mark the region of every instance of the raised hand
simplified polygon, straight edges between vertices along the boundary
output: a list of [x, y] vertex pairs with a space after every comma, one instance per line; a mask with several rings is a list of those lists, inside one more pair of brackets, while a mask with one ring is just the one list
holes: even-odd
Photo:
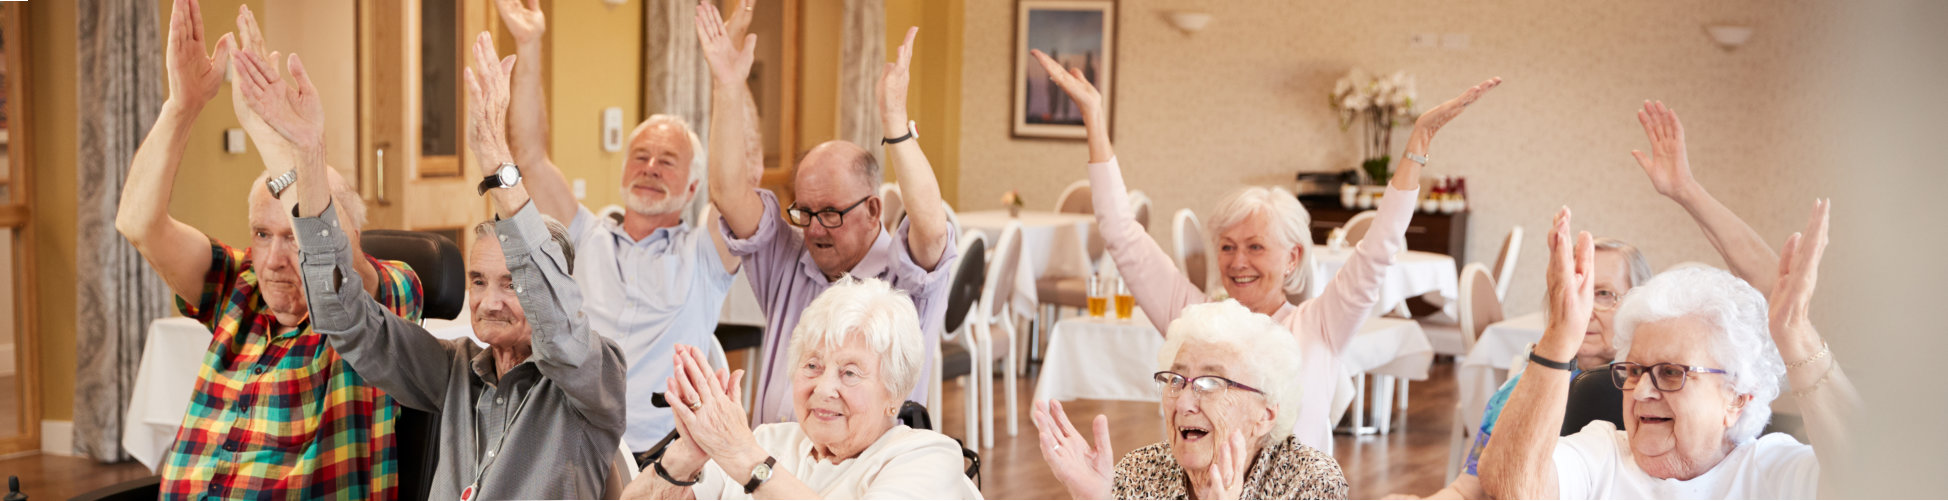
[[312, 83], [298, 55], [290, 54], [287, 64], [290, 74], [288, 79], [279, 75], [274, 63], [248, 51], [235, 52], [235, 62], [238, 69], [237, 87], [249, 109], [263, 120], [265, 124], [295, 148], [298, 155], [322, 157], [324, 140], [323, 109], [316, 87]]
[[744, 85], [754, 60], [754, 52], [757, 38], [755, 34], [745, 34], [742, 51], [736, 47], [718, 10], [707, 2], [699, 2], [695, 16], [698, 40], [716, 83], [720, 85]]
[[1828, 241], [1828, 231], [1830, 200], [1817, 200], [1805, 229], [1788, 237], [1782, 252], [1779, 267], [1779, 277], [1769, 298], [1769, 315], [1771, 331], [1775, 341], [1789, 361], [1801, 359], [1821, 349], [1809, 317], [1810, 303], [1818, 279], [1818, 268]]
[[914, 41], [918, 31], [918, 27], [910, 27], [898, 52], [896, 62], [885, 63], [877, 90], [884, 134], [890, 138], [904, 135], [908, 132], [909, 121], [906, 107], [910, 77], [909, 71]]
[[[1414, 134], [1430, 141], [1437, 131], [1463, 112], [1468, 107], [1488, 92], [1500, 85], [1502, 81], [1500, 77], [1493, 77], [1464, 91], [1459, 95], [1421, 114], [1416, 120]], [[1413, 151], [1410, 146], [1409, 152], [1424, 153], [1424, 151]]]
[[1236, 500], [1241, 498], [1246, 475], [1252, 459], [1248, 441], [1242, 432], [1234, 430], [1219, 447], [1208, 470], [1208, 474], [1201, 477], [1192, 477], [1192, 487], [1198, 499]]
[[165, 52], [168, 77], [169, 99], [183, 105], [199, 108], [215, 96], [223, 82], [225, 65], [229, 64], [234, 46], [233, 34], [226, 33], [217, 41], [213, 54], [204, 55], [204, 31], [199, 2], [195, 0], [175, 0], [172, 7]]
[[724, 23], [730, 40], [743, 40], [749, 33], [749, 29], [755, 15], [754, 10], [757, 0], [742, 0], [738, 9], [734, 10], [732, 14]]
[[[677, 419], [676, 428], [681, 438], [671, 443], [664, 457], [674, 471], [688, 472], [701, 467], [708, 457], [692, 436], [685, 421]], [[679, 379], [686, 383], [691, 381], [689, 371], [699, 370], [686, 362], [686, 358], [680, 347], [675, 356], [675, 372], [666, 382], [666, 399], [673, 407], [680, 405], [687, 407], [688, 403], [700, 401], [701, 395], [696, 393], [693, 385], [679, 383]], [[741, 402], [741, 389], [738, 385], [744, 371], [740, 369], [734, 372], [718, 369], [714, 377], [726, 391], [724, 396], [733, 402]]]
[[[251, 109], [242, 92], [233, 91], [231, 95], [233, 102], [233, 110], [242, 127], [259, 150], [260, 156], [273, 172], [280, 172], [294, 167], [287, 164], [291, 146], [255, 112]], [[236, 38], [237, 50], [253, 54], [267, 61], [278, 61], [280, 56], [278, 52], [267, 52], [263, 35], [252, 11], [245, 5], [240, 5], [236, 21], [237, 27]]]
[[1579, 232], [1572, 244], [1570, 235], [1571, 211], [1565, 206], [1556, 216], [1553, 230], [1549, 237], [1550, 259], [1547, 275], [1548, 326], [1537, 348], [1537, 353], [1553, 360], [1564, 361], [1572, 359], [1586, 334], [1594, 303], [1594, 251], [1593, 240], [1588, 232]]
[[1041, 455], [1060, 483], [1067, 487], [1073, 499], [1110, 499], [1113, 479], [1113, 455], [1106, 416], [1099, 415], [1093, 420], [1094, 446], [1073, 427], [1058, 402], [1052, 400], [1034, 401], [1030, 419], [1038, 430]]
[[1102, 96], [1099, 90], [1090, 82], [1086, 80], [1080, 68], [1066, 68], [1038, 49], [1031, 49], [1031, 55], [1036, 58], [1055, 84], [1068, 94], [1082, 112], [1085, 122], [1093, 123], [1102, 119]]
[[[740, 401], [741, 392], [727, 381], [711, 375], [703, 352], [695, 347], [679, 344], [677, 351], [676, 398], [670, 398], [671, 408], [676, 417], [680, 432], [703, 453], [730, 471], [746, 471], [763, 457]], [[747, 457], [754, 453], [759, 455], [755, 458]]]
[[539, 42], [546, 31], [545, 17], [539, 5], [539, 0], [515, 0], [494, 0], [504, 25], [513, 37], [517, 45], [524, 45]]
[[1637, 117], [1651, 143], [1651, 155], [1632, 149], [1632, 154], [1650, 179], [1656, 191], [1665, 196], [1675, 198], [1685, 191], [1697, 185], [1689, 167], [1683, 127], [1676, 114], [1661, 102], [1646, 101], [1643, 109], [1637, 113]]
[[504, 162], [511, 162], [513, 158], [506, 141], [506, 114], [511, 95], [509, 88], [510, 75], [517, 58], [513, 54], [500, 59], [489, 33], [484, 31], [478, 35], [473, 47], [475, 67], [464, 70], [464, 79], [467, 85], [470, 145], [476, 154], [483, 175], [491, 174]]

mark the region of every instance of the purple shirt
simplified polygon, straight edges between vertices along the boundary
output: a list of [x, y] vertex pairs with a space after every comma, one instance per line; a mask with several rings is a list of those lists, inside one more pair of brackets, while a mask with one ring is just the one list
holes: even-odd
[[[730, 232], [728, 223], [722, 226], [730, 253], [741, 258], [759, 305], [766, 312], [767, 326], [759, 354], [760, 371], [753, 396], [756, 424], [794, 421], [790, 365], [794, 362], [787, 359], [791, 335], [803, 311], [816, 296], [826, 290], [831, 284], [805, 247], [802, 229], [786, 224], [776, 195], [768, 190], [756, 189], [765, 206], [757, 230], [748, 238], [740, 239]], [[927, 270], [915, 262], [908, 245], [909, 222], [903, 221], [894, 233], [880, 232], [865, 257], [848, 272], [854, 277], [884, 279], [895, 289], [909, 293], [918, 312], [928, 358], [920, 373], [923, 379], [906, 399], [926, 403], [927, 381], [943, 329], [945, 307], [954, 263], [957, 258], [957, 228], [950, 227], [943, 254], [933, 270]]]

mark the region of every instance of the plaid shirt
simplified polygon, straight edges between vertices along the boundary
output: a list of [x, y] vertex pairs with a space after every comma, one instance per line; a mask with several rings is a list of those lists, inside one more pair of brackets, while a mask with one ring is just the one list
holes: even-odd
[[[394, 448], [395, 402], [385, 393], [370, 386], [306, 322], [297, 330], [281, 334], [270, 331], [274, 320], [258, 290], [250, 249], [237, 250], [212, 239], [212, 261], [198, 305], [176, 300], [182, 313], [203, 323], [215, 335], [204, 359], [184, 422], [162, 464], [162, 499], [395, 499], [399, 466]], [[404, 318], [416, 322], [421, 316], [421, 287], [418, 279], [404, 263], [366, 257], [379, 273], [378, 302]]]

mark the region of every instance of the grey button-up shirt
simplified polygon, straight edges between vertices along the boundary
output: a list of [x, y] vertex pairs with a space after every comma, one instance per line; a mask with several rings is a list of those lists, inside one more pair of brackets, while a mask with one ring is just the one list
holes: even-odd
[[402, 406], [439, 413], [441, 452], [429, 498], [453, 500], [469, 485], [477, 485], [476, 499], [607, 499], [619, 494], [625, 472], [614, 471], [625, 417], [625, 364], [618, 344], [591, 331], [580, 311], [581, 295], [569, 272], [560, 247], [550, 238], [539, 212], [530, 204], [511, 218], [495, 224], [518, 297], [532, 331], [532, 356], [503, 375], [498, 374], [491, 353], [466, 339], [442, 340], [386, 310], [368, 296], [353, 266], [353, 253], [331, 206], [315, 218], [297, 218], [294, 224], [301, 248], [300, 263], [314, 327], [368, 383], [389, 393]]

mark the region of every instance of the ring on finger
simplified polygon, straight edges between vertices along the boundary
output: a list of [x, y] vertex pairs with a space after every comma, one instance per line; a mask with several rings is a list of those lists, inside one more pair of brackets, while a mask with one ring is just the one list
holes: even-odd
[[694, 412], [700, 410], [703, 405], [699, 402], [691, 402], [687, 404], [687, 405], [690, 410]]

